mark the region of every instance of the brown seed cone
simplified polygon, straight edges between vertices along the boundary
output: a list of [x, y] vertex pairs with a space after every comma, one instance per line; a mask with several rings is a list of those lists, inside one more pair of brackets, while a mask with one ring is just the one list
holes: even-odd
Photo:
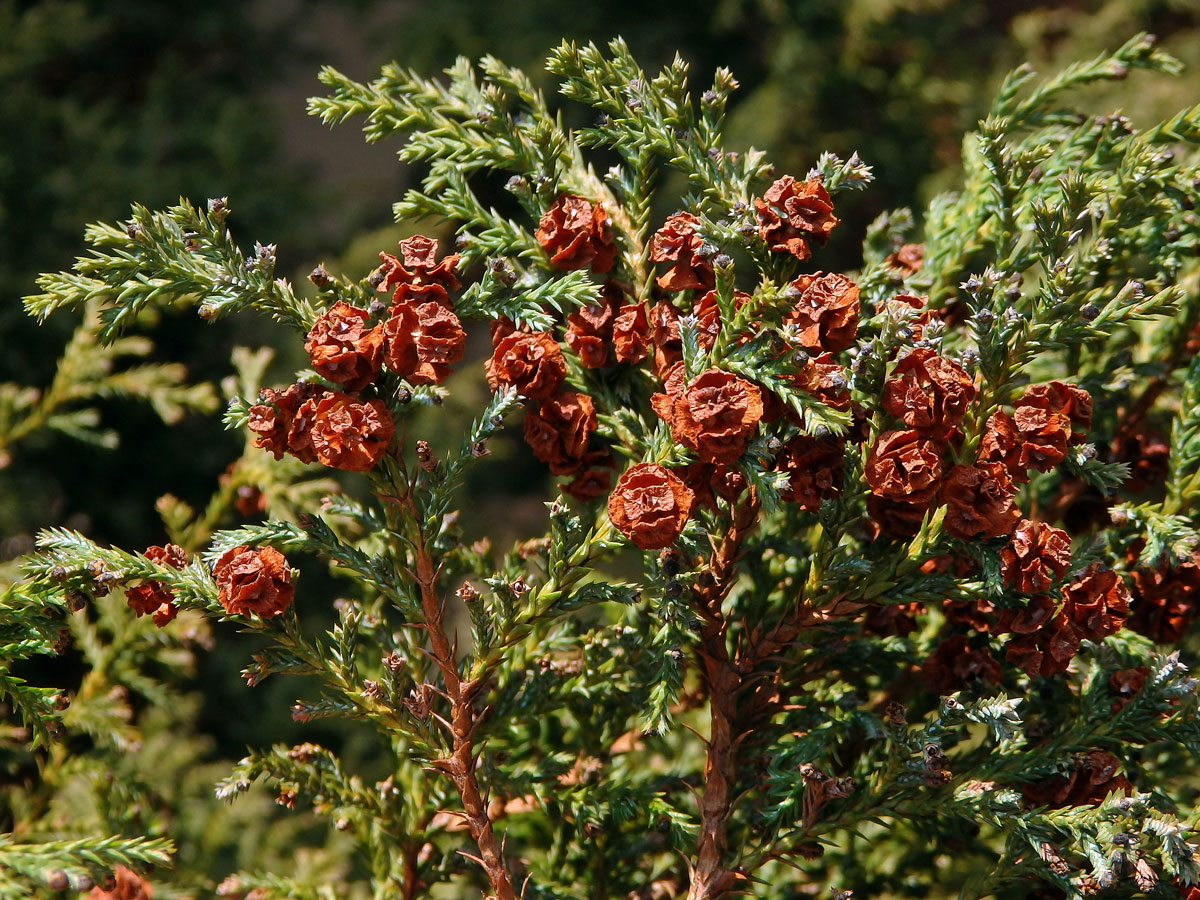
[[694, 502], [694, 493], [686, 484], [669, 470], [657, 464], [641, 463], [630, 468], [620, 478], [609, 500], [608, 509], [610, 518], [616, 528], [642, 550], [662, 549], [673, 544], [685, 526]]
[[511, 386], [528, 399], [544, 399], [558, 390], [565, 378], [566, 364], [560, 347], [552, 335], [544, 332], [526, 332], [514, 331], [501, 339], [495, 346], [493, 354], [486, 367], [487, 381], [493, 392], [504, 386]]
[[[127, 590], [126, 595], [127, 604], [138, 617], [149, 614], [153, 614], [153, 620], [158, 627], [163, 627], [175, 618], [178, 611], [174, 604], [174, 593], [159, 581], [148, 580]], [[146, 558], [152, 562], [178, 569], [184, 568], [188, 562], [186, 552], [177, 545], [169, 543], [165, 546], [151, 546], [145, 552]]]
[[950, 636], [940, 642], [923, 664], [922, 673], [926, 682], [932, 690], [941, 696], [952, 694], [962, 689], [970, 681], [980, 681], [999, 685], [1003, 674], [1002, 666], [985, 646], [970, 648], [967, 636], [959, 634]]
[[1130, 668], [1114, 671], [1109, 678], [1108, 685], [1109, 692], [1117, 696], [1112, 705], [1112, 712], [1117, 712], [1124, 708], [1141, 690], [1150, 671], [1146, 666]]
[[400, 242], [402, 262], [390, 254], [380, 253], [381, 260], [379, 292], [386, 292], [407, 285], [411, 289], [406, 296], [421, 296], [429, 286], [439, 286], [443, 297], [460, 286], [455, 270], [460, 258], [457, 254], [448, 255], [440, 263], [435, 261], [439, 243], [433, 238], [417, 235]]
[[375, 380], [379, 372], [383, 355], [383, 333], [379, 327], [368, 327], [370, 315], [367, 311], [339, 301], [319, 317], [308, 334], [305, 345], [313, 369], [324, 378], [350, 391], [360, 391]]
[[540, 402], [537, 407], [526, 412], [524, 420], [524, 436], [537, 458], [548, 465], [552, 474], [563, 475], [577, 471], [582, 463], [590, 436], [596, 431], [597, 420], [593, 403], [588, 395], [576, 392], [561, 391]]
[[885, 263], [898, 270], [902, 278], [920, 271], [923, 263], [923, 244], [908, 243], [901, 246], [899, 250], [885, 258]]
[[613, 239], [610, 220], [600, 204], [594, 204], [579, 195], [560, 194], [541, 217], [535, 236], [555, 267], [565, 270], [581, 269], [590, 266], [599, 275], [611, 270], [617, 249]]
[[862, 623], [863, 631], [881, 636], [906, 636], [916, 629], [918, 616], [924, 614], [925, 608], [920, 602], [914, 601], [909, 603], [897, 604], [868, 604], [864, 612]]
[[1000, 551], [1002, 578], [1007, 585], [1024, 594], [1038, 594], [1048, 590], [1053, 581], [1063, 575], [1069, 565], [1071, 542], [1066, 532], [1043, 523], [1029, 520], [1022, 520], [1015, 528], [1008, 542]]
[[1097, 805], [1115, 790], [1127, 792], [1133, 788], [1129, 781], [1119, 773], [1121, 763], [1118, 758], [1104, 751], [1094, 750], [1080, 755], [1072, 769], [1067, 774], [1051, 776], [1025, 785], [1023, 791], [1026, 800], [1034, 805], [1055, 808]]
[[647, 357], [650, 332], [649, 320], [644, 303], [622, 305], [613, 324], [612, 337], [614, 356], [618, 362], [633, 364], [639, 363]]
[[1081, 636], [1093, 640], [1098, 640], [1119, 631], [1128, 617], [1130, 594], [1123, 581], [1116, 572], [1101, 567], [1100, 563], [1096, 562], [1074, 577], [1062, 590], [1063, 601], [1062, 613], [1080, 632]]
[[1121, 487], [1123, 492], [1138, 494], [1165, 483], [1169, 468], [1169, 446], [1160, 433], [1152, 428], [1142, 425], [1130, 432], [1121, 432], [1114, 441], [1109, 454], [1111, 461], [1127, 463], [1130, 467], [1130, 474]]
[[708, 261], [695, 256], [703, 240], [695, 231], [700, 221], [693, 215], [686, 212], [678, 212], [668, 218], [664, 224], [651, 239], [650, 260], [654, 262], [673, 262], [667, 272], [657, 278], [657, 284], [665, 290], [674, 291], [694, 289], [706, 290], [712, 287], [715, 281], [712, 265]]
[[1031, 677], [1037, 676], [1048, 677], [1065, 672], [1079, 649], [1081, 638], [1079, 631], [1060, 614], [1043, 628], [1008, 641], [1005, 648], [1006, 659], [1021, 668]]
[[985, 424], [985, 429], [980, 442], [980, 447], [977, 459], [978, 463], [1000, 463], [1005, 466], [1013, 482], [1020, 483], [1028, 481], [1027, 467], [1023, 465], [1022, 448], [1023, 442], [1012, 417], [1001, 410], [992, 414]]
[[834, 437], [817, 438], [800, 434], [787, 443], [777, 458], [777, 467], [789, 474], [789, 486], [780, 495], [782, 499], [799, 504], [804, 510], [818, 511], [821, 500], [831, 498], [841, 492], [844, 466], [844, 440]]
[[1013, 484], [1002, 464], [993, 463], [980, 466], [954, 466], [947, 475], [942, 487], [942, 499], [948, 505], [943, 525], [950, 534], [962, 540], [970, 540], [977, 537], [992, 538], [1007, 536], [1019, 522], [1020, 514], [1013, 501]]
[[873, 524], [879, 532], [892, 538], [905, 539], [915, 536], [919, 531], [930, 504], [917, 504], [900, 501], [890, 500], [873, 494], [867, 498], [867, 512]]
[[389, 369], [414, 384], [441, 383], [450, 373], [450, 366], [460, 361], [464, 355], [466, 337], [458, 317], [452, 310], [438, 302], [413, 302], [401, 301], [394, 304], [389, 318], [382, 328], [387, 342], [384, 360]]
[[585, 452], [581, 460], [577, 473], [573, 479], [562, 487], [563, 492], [582, 502], [589, 502], [608, 493], [611, 488], [616, 461], [611, 451], [606, 449]]
[[718, 497], [731, 502], [737, 499], [746, 487], [745, 477], [736, 469], [728, 465], [699, 462], [693, 462], [682, 469], [682, 477], [685, 483], [695, 494], [694, 506], [706, 506], [716, 510]]
[[1021, 468], [1048, 471], [1060, 463], [1065, 456], [1067, 444], [1071, 436], [1070, 419], [1066, 414], [1031, 406], [1016, 406], [1012, 421], [1020, 438], [1018, 461]]
[[933, 349], [921, 347], [912, 350], [899, 360], [885, 385], [882, 403], [886, 411], [909, 427], [943, 438], [962, 423], [966, 412], [976, 392], [969, 376], [956, 362], [937, 355]]
[[325, 389], [318, 385], [297, 383], [283, 390], [265, 389], [260, 392], [260, 402], [249, 409], [248, 429], [255, 433], [254, 445], [271, 453], [277, 461], [286, 453], [291, 452], [305, 462], [310, 462], [316, 457], [310, 454], [306, 457], [297, 452], [290, 444], [290, 435], [296, 414], [307, 400], [325, 393]]
[[294, 596], [291, 570], [284, 555], [274, 548], [238, 546], [226, 551], [215, 564], [212, 574], [219, 588], [218, 599], [229, 615], [253, 614], [263, 618], [270, 618], [280, 614], [292, 603]]
[[367, 471], [375, 465], [387, 449], [394, 432], [394, 423], [384, 403], [378, 399], [359, 403], [349, 395], [338, 392], [328, 392], [318, 398], [307, 401], [298, 412], [293, 424], [291, 445], [311, 454], [324, 465], [348, 471]]
[[650, 342], [654, 351], [653, 365], [656, 376], [663, 377], [665, 372], [682, 359], [682, 342], [679, 329], [679, 313], [671, 303], [664, 300], [654, 305], [649, 312]]
[[696, 452], [701, 462], [729, 464], [735, 462], [744, 451], [748, 437], [756, 428], [763, 412], [762, 395], [758, 387], [739, 377], [713, 368], [693, 378], [681, 392], [652, 395], [652, 405], [656, 413], [670, 425], [673, 439]]
[[800, 344], [807, 349], [819, 353], [832, 353], [844, 350], [853, 345], [856, 336], [860, 309], [859, 290], [855, 283], [840, 273], [803, 274], [790, 285], [801, 293], [790, 311], [784, 315], [783, 324], [798, 328]]
[[1175, 643], [1181, 640], [1200, 611], [1200, 551], [1194, 551], [1190, 560], [1172, 569], [1165, 562], [1153, 569], [1139, 567], [1133, 571], [1133, 612], [1128, 623], [1130, 628], [1160, 643]]
[[807, 240], [812, 239], [822, 247], [839, 220], [832, 215], [833, 204], [821, 181], [815, 178], [799, 183], [791, 176], [784, 176], [773, 183], [764, 193], [763, 197], [754, 201], [759, 235], [773, 253], [789, 253], [802, 261], [812, 256]]
[[[712, 348], [722, 327], [719, 304], [716, 291], [712, 290], [703, 295], [694, 303], [692, 313], [697, 319], [698, 345], [707, 351]], [[733, 295], [733, 309], [740, 309], [744, 304], [752, 299], [750, 294], [736, 290]], [[739, 336], [739, 342], [749, 336], [744, 333]]]
[[1069, 443], [1074, 444], [1083, 443], [1091, 424], [1093, 403], [1090, 393], [1074, 385], [1058, 381], [1053, 381], [1048, 383], [1030, 386], [1016, 403], [1016, 408], [1029, 407], [1042, 409], [1052, 413], [1060, 413], [1068, 416], [1071, 426]]
[[152, 900], [153, 892], [150, 883], [131, 870], [124, 866], [118, 865], [113, 869], [113, 882], [111, 887], [107, 889], [96, 885], [86, 896], [85, 900]]
[[810, 394], [831, 408], [844, 411], [850, 408], [849, 381], [846, 376], [846, 369], [834, 362], [831, 354], [824, 354], [808, 360], [797, 374], [788, 379], [798, 389]]
[[609, 278], [604, 284], [596, 301], [568, 315], [564, 342], [579, 357], [582, 367], [590, 369], [600, 368], [609, 364], [609, 345], [612, 341], [614, 326], [622, 300], [628, 295], [627, 287]]
[[941, 485], [943, 471], [940, 445], [914, 430], [897, 430], [882, 433], [869, 453], [865, 468], [865, 478], [873, 494], [885, 499], [920, 506], [928, 506], [934, 502]]

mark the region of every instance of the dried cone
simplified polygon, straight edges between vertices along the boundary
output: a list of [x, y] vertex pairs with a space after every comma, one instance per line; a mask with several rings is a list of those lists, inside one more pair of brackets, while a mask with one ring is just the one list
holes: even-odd
[[218, 599], [229, 615], [256, 615], [262, 618], [271, 618], [285, 611], [295, 598], [291, 570], [283, 554], [271, 547], [250, 548], [244, 545], [227, 550], [214, 565], [213, 575], [219, 588]]
[[1182, 639], [1200, 610], [1200, 550], [1193, 552], [1190, 560], [1170, 569], [1165, 561], [1154, 569], [1138, 568], [1133, 573], [1133, 613], [1129, 621], [1130, 628], [1160, 643], [1176, 643]]
[[583, 367], [590, 369], [600, 368], [609, 364], [609, 346], [613, 338], [614, 326], [621, 300], [627, 295], [624, 286], [610, 279], [605, 282], [596, 301], [568, 315], [565, 341], [569, 348], [577, 354]]
[[1129, 781], [1119, 773], [1121, 763], [1118, 758], [1104, 751], [1095, 750], [1079, 755], [1073, 768], [1064, 775], [1056, 775], [1025, 785], [1023, 792], [1026, 800], [1035, 805], [1056, 808], [1099, 805], [1113, 791], [1128, 792], [1132, 787]]
[[544, 399], [554, 393], [565, 380], [566, 364], [561, 349], [553, 336], [547, 333], [513, 331], [496, 343], [493, 354], [487, 365], [487, 382], [494, 392], [505, 386], [511, 386], [528, 399]]
[[548, 465], [552, 474], [563, 475], [578, 470], [583, 460], [589, 439], [596, 429], [597, 421], [593, 403], [588, 395], [576, 392], [559, 392], [538, 403], [537, 409], [527, 410], [524, 421], [524, 436], [537, 458]]
[[400, 301], [393, 305], [390, 316], [383, 328], [387, 343], [384, 361], [390, 370], [414, 384], [440, 384], [450, 373], [450, 367], [462, 359], [465, 349], [466, 335], [456, 314], [440, 302], [420, 302]]
[[888, 414], [904, 422], [907, 426], [944, 439], [961, 424], [968, 408], [976, 393], [969, 376], [956, 362], [937, 355], [932, 349], [920, 347], [912, 350], [899, 360], [885, 385], [882, 403]]
[[1056, 579], [1061, 577], [1069, 565], [1071, 544], [1066, 532], [1043, 523], [1029, 520], [1021, 520], [1000, 552], [1002, 578], [1007, 585], [1024, 594], [1037, 594], [1046, 591]]
[[724, 371], [711, 369], [693, 378], [681, 392], [653, 395], [652, 404], [656, 413], [670, 425], [673, 439], [696, 452], [701, 462], [732, 464], [743, 454], [748, 438], [761, 419], [763, 410], [761, 390], [748, 381]]
[[[163, 627], [175, 618], [178, 611], [174, 604], [174, 593], [159, 581], [148, 580], [127, 590], [126, 595], [127, 604], [138, 617], [151, 614], [154, 622], [158, 627]], [[187, 564], [187, 556], [185, 551], [177, 545], [169, 543], [165, 546], [153, 546], [147, 549], [144, 555], [152, 562], [177, 569], [183, 569]]]
[[664, 549], [674, 543], [682, 531], [690, 514], [694, 500], [694, 493], [686, 484], [665, 467], [651, 463], [641, 463], [630, 468], [620, 478], [609, 500], [608, 509], [610, 518], [616, 528], [642, 550]]
[[319, 317], [308, 334], [305, 346], [313, 369], [324, 378], [350, 391], [360, 391], [375, 380], [381, 367], [383, 351], [383, 333], [379, 327], [368, 327], [370, 316], [368, 311], [340, 301]]
[[298, 412], [293, 424], [290, 445], [310, 453], [324, 465], [348, 471], [369, 471], [386, 451], [394, 432], [394, 423], [384, 403], [379, 400], [359, 402], [349, 395], [338, 392], [326, 392], [321, 396], [307, 401]]
[[650, 249], [650, 259], [654, 262], [671, 262], [672, 266], [662, 275], [657, 278], [657, 284], [665, 290], [674, 291], [694, 289], [706, 290], [714, 286], [715, 281], [712, 264], [696, 255], [703, 241], [696, 231], [699, 221], [696, 216], [686, 212], [678, 212], [668, 218], [664, 224], [652, 237]]
[[913, 430], [884, 432], [871, 450], [866, 463], [865, 476], [872, 493], [885, 499], [920, 506], [927, 506], [933, 503], [941, 485], [942, 475], [941, 446]]
[[296, 414], [307, 400], [325, 393], [324, 389], [317, 385], [296, 383], [283, 390], [265, 389], [260, 392], [260, 402], [250, 408], [248, 427], [255, 435], [254, 445], [271, 453], [277, 461], [290, 451], [305, 462], [311, 462], [316, 458], [311, 453], [304, 455], [291, 445], [290, 436]]
[[788, 488], [780, 494], [782, 499], [796, 503], [806, 510], [815, 511], [819, 508], [821, 500], [830, 498], [841, 492], [843, 478], [844, 456], [844, 440], [833, 437], [817, 438], [799, 434], [785, 446], [778, 459], [778, 467], [789, 474]]
[[602, 274], [610, 271], [616, 253], [609, 218], [600, 204], [593, 204], [585, 198], [569, 194], [560, 194], [542, 216], [535, 236], [555, 267], [565, 270], [576, 270], [590, 266], [595, 273]]
[[973, 648], [969, 646], [968, 639], [966, 635], [953, 635], [941, 641], [921, 667], [926, 682], [933, 691], [942, 696], [958, 692], [970, 681], [980, 681], [999, 685], [1003, 673], [1001, 665], [985, 646]]
[[809, 238], [823, 246], [838, 221], [832, 214], [833, 204], [821, 181], [815, 177], [803, 182], [796, 182], [792, 176], [784, 176], [772, 184], [761, 198], [754, 201], [759, 235], [773, 252], [790, 254], [802, 261], [810, 258]]
[[611, 488], [613, 472], [617, 462], [609, 449], [587, 451], [580, 461], [578, 471], [574, 478], [562, 487], [563, 492], [582, 502], [590, 502], [609, 492]]
[[1120, 576], [1114, 571], [1104, 568], [1098, 562], [1092, 564], [1063, 587], [1063, 613], [1075, 626], [1086, 639], [1099, 640], [1120, 630], [1128, 616], [1130, 594]]
[[981, 466], [954, 466], [947, 475], [942, 488], [942, 498], [947, 507], [944, 525], [949, 534], [962, 540], [1004, 537], [1011, 533], [1021, 516], [1013, 501], [1013, 485], [1003, 465], [994, 463]]
[[1083, 442], [1090, 427], [1093, 405], [1090, 393], [1073, 385], [1058, 381], [1053, 381], [1045, 384], [1030, 386], [1017, 402], [1016, 407], [1041, 409], [1051, 413], [1066, 415], [1071, 425], [1069, 443], [1076, 444]]
[[437, 240], [417, 234], [400, 242], [402, 261], [386, 253], [381, 253], [382, 266], [379, 271], [380, 282], [378, 288], [380, 292], [394, 291], [394, 300], [434, 300], [445, 302], [448, 292], [458, 289], [459, 283], [455, 270], [460, 258], [456, 253], [446, 257], [440, 262], [436, 261], [438, 246]]
[[798, 296], [792, 308], [783, 318], [783, 324], [798, 328], [800, 344], [807, 349], [819, 353], [832, 353], [844, 350], [853, 345], [856, 335], [860, 309], [859, 290], [856, 284], [840, 273], [817, 273], [812, 275], [801, 275], [790, 286]]
[[145, 880], [127, 867], [118, 865], [113, 871], [113, 884], [108, 889], [96, 885], [86, 896], [86, 900], [152, 900], [153, 892], [151, 885]]
[[648, 354], [650, 331], [649, 321], [645, 305], [640, 302], [621, 307], [613, 324], [612, 339], [614, 355], [617, 361], [623, 363], [636, 364], [645, 359]]

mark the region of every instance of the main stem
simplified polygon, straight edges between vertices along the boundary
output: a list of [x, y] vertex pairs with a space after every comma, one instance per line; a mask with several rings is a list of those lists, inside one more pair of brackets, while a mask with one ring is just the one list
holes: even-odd
[[708, 688], [711, 724], [706, 750], [704, 789], [700, 804], [701, 823], [688, 897], [692, 900], [712, 900], [722, 896], [736, 884], [739, 875], [725, 865], [728, 843], [727, 826], [732, 807], [739, 764], [738, 749], [742, 730], [738, 706], [743, 679], [729, 653], [727, 638], [728, 623], [720, 608], [732, 585], [735, 567], [744, 537], [755, 525], [759, 508], [757, 497], [752, 495], [747, 502], [736, 509], [731, 524], [707, 565], [713, 581], [694, 591], [696, 610], [701, 619], [699, 656]]
[[[474, 730], [480, 719], [473, 705], [481, 684], [479, 680], [463, 680], [457, 668], [453, 645], [446, 632], [444, 621], [445, 610], [436, 588], [437, 572], [422, 535], [415, 542], [416, 579], [420, 590], [422, 609], [430, 642], [431, 656], [441, 673], [451, 708], [450, 728], [451, 753], [437, 763], [438, 768], [449, 776], [460, 796], [465, 820], [479, 850], [479, 861], [489, 880], [493, 897], [497, 900], [516, 900], [509, 870], [491, 821], [475, 771]], [[416, 522], [421, 522], [410, 495], [406, 500]]]

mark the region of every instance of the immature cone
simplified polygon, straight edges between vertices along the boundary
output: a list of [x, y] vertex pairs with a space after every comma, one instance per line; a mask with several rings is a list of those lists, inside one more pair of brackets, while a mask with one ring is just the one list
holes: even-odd
[[117, 866], [113, 871], [113, 885], [107, 889], [98, 886], [94, 887], [86, 896], [86, 900], [152, 900], [153, 891], [151, 885], [140, 876], [124, 866]]
[[783, 176], [769, 187], [761, 198], [754, 201], [759, 234], [772, 252], [789, 253], [802, 261], [812, 256], [807, 240], [811, 239], [823, 246], [838, 221], [832, 214], [833, 204], [821, 181], [815, 178], [797, 183], [792, 176]]
[[459, 319], [453, 311], [439, 302], [418, 303], [402, 301], [394, 304], [389, 318], [383, 327], [387, 342], [384, 360], [389, 369], [414, 384], [441, 383], [450, 373], [450, 366], [462, 359], [465, 347], [466, 337]]
[[651, 238], [650, 259], [654, 262], [673, 262], [671, 268], [657, 279], [658, 286], [671, 291], [711, 288], [715, 282], [712, 264], [696, 255], [702, 243], [702, 238], [695, 232], [700, 220], [688, 212], [678, 212], [668, 218], [664, 224]]
[[227, 550], [214, 565], [213, 576], [219, 588], [218, 600], [230, 615], [256, 615], [262, 618], [271, 618], [285, 611], [295, 598], [291, 570], [283, 554], [271, 547], [250, 548], [244, 545]]
[[808, 350], [823, 353], [839, 352], [853, 345], [856, 335], [860, 309], [859, 290], [855, 283], [841, 273], [818, 273], [810, 275], [802, 275], [790, 284], [799, 294], [792, 308], [783, 318], [783, 324], [794, 326], [799, 330], [799, 343]]
[[512, 386], [523, 396], [530, 399], [544, 399], [556, 391], [565, 380], [566, 366], [561, 349], [552, 335], [544, 332], [529, 332], [514, 331], [499, 340], [486, 367], [487, 381], [493, 391], [499, 390], [501, 386]]
[[865, 468], [865, 478], [872, 492], [885, 499], [921, 506], [928, 506], [934, 501], [941, 485], [942, 475], [941, 446], [913, 430], [884, 432], [869, 453]]
[[1048, 590], [1051, 584], [1065, 572], [1070, 562], [1070, 539], [1066, 532], [1043, 523], [1029, 520], [1021, 520], [1013, 531], [1008, 542], [1000, 551], [1001, 575], [1007, 585], [1024, 594], [1037, 594]]
[[681, 392], [667, 394], [659, 393], [653, 395], [652, 404], [656, 413], [670, 425], [673, 438], [678, 442], [696, 451], [701, 462], [732, 464], [742, 455], [748, 438], [762, 417], [763, 408], [760, 388], [741, 378], [718, 369], [711, 369], [693, 378]]
[[899, 360], [885, 385], [882, 404], [888, 414], [903, 421], [907, 426], [944, 439], [963, 421], [966, 412], [975, 395], [975, 389], [968, 374], [956, 362], [937, 355], [932, 349], [921, 347], [912, 350]]
[[309, 452], [324, 465], [348, 471], [369, 471], [385, 452], [394, 433], [394, 423], [384, 403], [378, 399], [360, 403], [349, 395], [338, 392], [327, 392], [319, 397], [308, 400], [296, 414], [290, 439], [291, 448]]
[[[175, 618], [178, 611], [174, 604], [174, 593], [159, 581], [148, 580], [127, 590], [126, 595], [127, 604], [138, 617], [152, 613], [154, 623], [159, 627], [163, 627]], [[187, 564], [187, 553], [177, 545], [169, 543], [165, 546], [153, 546], [147, 549], [144, 555], [152, 562], [178, 569], [184, 568]]]
[[585, 198], [569, 194], [560, 194], [541, 218], [535, 236], [553, 265], [564, 270], [581, 269], [590, 266], [595, 273], [603, 274], [611, 269], [616, 252], [609, 219], [600, 204], [593, 204]]
[[368, 327], [370, 316], [368, 311], [340, 301], [319, 317], [308, 334], [305, 346], [313, 369], [324, 378], [343, 387], [348, 391], [360, 391], [375, 380], [380, 370], [383, 350], [383, 333], [379, 327]]
[[1013, 500], [1013, 486], [1007, 472], [1001, 464], [992, 463], [981, 466], [954, 466], [947, 475], [942, 488], [942, 497], [947, 507], [944, 524], [950, 534], [962, 540], [1003, 537], [1011, 533], [1020, 518], [1020, 513]]
[[537, 407], [526, 412], [524, 420], [524, 436], [537, 458], [548, 465], [552, 474], [563, 475], [578, 470], [582, 462], [590, 436], [596, 431], [597, 423], [594, 405], [590, 397], [584, 393], [560, 391], [539, 403]]
[[630, 468], [620, 478], [609, 500], [608, 511], [614, 526], [642, 550], [662, 549], [671, 545], [680, 535], [688, 519], [694, 500], [694, 492], [668, 469], [654, 463], [641, 463]]

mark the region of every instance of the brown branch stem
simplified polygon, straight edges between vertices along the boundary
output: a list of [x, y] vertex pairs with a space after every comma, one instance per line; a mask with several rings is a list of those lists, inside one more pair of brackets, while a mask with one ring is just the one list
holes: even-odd
[[[474, 733], [480, 717], [473, 704], [482, 684], [479, 680], [464, 680], [459, 672], [452, 642], [447, 634], [444, 622], [445, 608], [436, 588], [437, 570], [424, 542], [424, 536], [419, 534], [415, 543], [415, 576], [420, 592], [422, 610], [429, 638], [431, 655], [441, 674], [451, 709], [450, 724], [451, 753], [434, 764], [450, 778], [460, 796], [467, 824], [479, 851], [479, 861], [488, 878], [494, 900], [517, 900], [509, 869], [496, 835], [476, 773], [477, 756], [475, 752]], [[405, 501], [416, 522], [421, 522], [410, 494]]]

